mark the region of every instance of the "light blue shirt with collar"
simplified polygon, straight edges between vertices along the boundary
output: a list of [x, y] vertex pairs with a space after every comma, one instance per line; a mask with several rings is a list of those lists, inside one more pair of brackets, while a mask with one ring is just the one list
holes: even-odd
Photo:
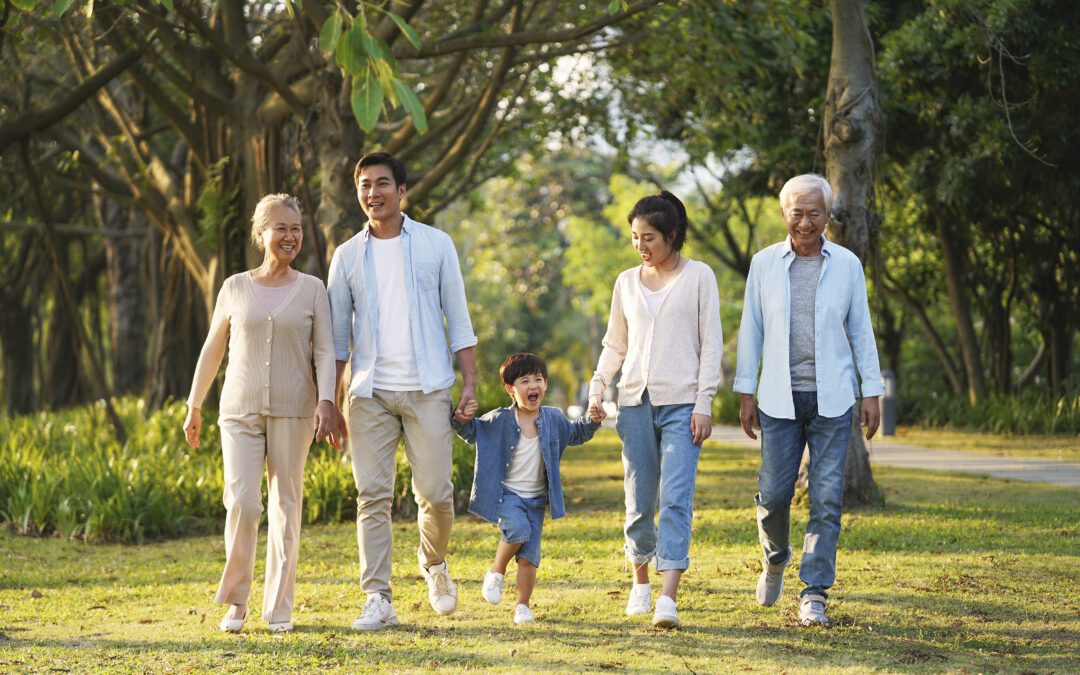
[[[416, 221], [403, 214], [402, 230], [406, 288], [408, 316], [422, 391], [428, 393], [451, 387], [455, 380], [452, 353], [478, 344], [468, 311], [463, 280], [455, 247], [450, 237], [445, 232]], [[335, 354], [337, 361], [350, 361], [352, 377], [349, 389], [349, 395], [368, 398], [372, 396], [375, 362], [377, 357], [378, 293], [372, 249], [368, 244], [370, 229], [366, 227], [335, 250], [329, 272], [328, 284]]]
[[[853, 405], [859, 391], [855, 367], [861, 377], [863, 398], [884, 394], [875, 339], [871, 324], [865, 279], [861, 263], [851, 251], [822, 237], [824, 258], [815, 296], [815, 355], [818, 414], [825, 417], [840, 417]], [[790, 295], [788, 270], [796, 255], [789, 238], [759, 251], [752, 260], [747, 281], [738, 344], [736, 375], [733, 386], [735, 392], [757, 395], [759, 408], [770, 417], [791, 419], [795, 417], [789, 366]]]

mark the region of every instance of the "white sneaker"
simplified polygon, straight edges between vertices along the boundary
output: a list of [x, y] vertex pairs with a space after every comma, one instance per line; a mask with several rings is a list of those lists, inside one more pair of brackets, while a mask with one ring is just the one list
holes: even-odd
[[626, 608], [626, 614], [631, 616], [636, 615], [646, 614], [652, 609], [651, 594], [651, 585], [647, 583], [643, 584], [634, 583], [632, 586]]
[[656, 602], [656, 608], [653, 617], [653, 626], [661, 628], [671, 628], [680, 626], [680, 621], [677, 613], [675, 601], [666, 595], [661, 595]]
[[825, 612], [826, 599], [820, 595], [807, 594], [800, 598], [799, 616], [801, 624], [805, 626], [819, 625], [827, 627], [831, 624]]
[[489, 569], [485, 574], [482, 589], [483, 598], [490, 604], [495, 605], [499, 604], [502, 598], [504, 585], [504, 575], [493, 571]]
[[369, 596], [360, 617], [355, 620], [352, 625], [353, 629], [357, 631], [363, 631], [378, 630], [399, 624], [391, 602], [380, 594], [376, 593]]
[[515, 624], [531, 623], [535, 621], [534, 615], [533, 614], [528, 606], [523, 604], [517, 604], [516, 606], [513, 620]]
[[268, 627], [270, 633], [287, 633], [294, 630], [294, 625], [290, 622], [278, 622], [274, 623], [270, 623]]
[[457, 597], [456, 588], [449, 575], [447, 562], [443, 562], [426, 568], [421, 564], [420, 569], [428, 584], [428, 595], [431, 606], [438, 614], [445, 615], [452, 614], [457, 608]]
[[756, 588], [756, 598], [759, 604], [772, 607], [782, 594], [785, 569], [792, 560], [792, 550], [789, 546], [788, 557], [784, 562], [776, 565], [770, 563], [766, 557], [762, 561], [762, 570]]

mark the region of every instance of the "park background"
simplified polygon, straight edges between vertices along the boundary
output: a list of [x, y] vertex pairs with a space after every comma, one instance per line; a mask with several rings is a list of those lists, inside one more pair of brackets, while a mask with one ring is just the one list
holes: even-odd
[[[549, 404], [578, 405], [598, 355], [615, 274], [636, 262], [625, 218], [636, 199], [664, 187], [684, 198], [692, 221], [685, 254], [712, 265], [719, 281], [727, 379], [713, 411], [719, 423], [735, 423], [738, 400], [729, 392], [745, 277], [753, 252], [784, 237], [776, 195], [786, 178], [812, 169], [828, 176], [840, 198], [828, 235], [858, 253], [865, 265], [882, 366], [896, 374], [899, 425], [925, 445], [1080, 460], [1080, 267], [1079, 44], [1080, 7], [1068, 0], [720, 1], [404, 0], [361, 2], [6, 1], [0, 13], [0, 195], [0, 516], [5, 567], [0, 578], [0, 658], [19, 667], [125, 668], [128, 662], [209, 668], [231, 662], [196, 656], [217, 620], [202, 624], [219, 560], [220, 457], [211, 410], [200, 451], [182, 444], [183, 404], [217, 291], [226, 276], [253, 266], [248, 217], [262, 193], [290, 191], [304, 203], [306, 234], [299, 267], [323, 278], [333, 248], [363, 226], [351, 169], [363, 151], [391, 150], [409, 167], [408, 214], [449, 232], [458, 247], [477, 336], [482, 410], [504, 404], [497, 365], [511, 351], [534, 350], [550, 362]], [[620, 592], [617, 441], [607, 430], [566, 469], [580, 479], [577, 509], [552, 538], [550, 618], [581, 614], [589, 629], [556, 623], [550, 637], [573, 645], [566, 662], [542, 651], [518, 667], [660, 669], [664, 651], [685, 649], [685, 668], [752, 667], [1074, 669], [1077, 665], [1076, 490], [858, 466], [840, 566], [852, 570], [832, 654], [793, 629], [792, 615], [758, 614], [746, 601], [754, 579], [753, 452], [713, 441], [705, 447], [696, 529], [702, 569], [684, 603], [700, 610], [682, 636], [661, 638], [617, 618]], [[302, 632], [292, 641], [213, 642], [244, 667], [342, 667], [372, 649], [381, 668], [516, 667], [510, 653], [545, 643], [541, 632], [506, 650], [498, 644], [505, 622], [469, 607], [452, 658], [439, 657], [442, 625], [424, 615], [405, 637], [373, 639]], [[335, 585], [339, 606], [310, 601], [311, 621], [341, 631], [357, 608], [347, 522], [356, 514], [351, 476], [333, 450], [316, 447], [306, 473], [306, 524], [300, 574]], [[481, 575], [491, 533], [463, 518], [459, 566]], [[471, 451], [457, 444], [454, 481], [463, 501], [472, 473]], [[404, 463], [394, 505], [405, 526], [413, 509]], [[628, 656], [616, 636], [628, 631], [651, 646]], [[90, 624], [107, 624], [106, 637], [73, 638]], [[703, 647], [692, 623], [716, 638]], [[854, 440], [854, 458], [873, 450]], [[394, 533], [408, 550], [409, 528]]]

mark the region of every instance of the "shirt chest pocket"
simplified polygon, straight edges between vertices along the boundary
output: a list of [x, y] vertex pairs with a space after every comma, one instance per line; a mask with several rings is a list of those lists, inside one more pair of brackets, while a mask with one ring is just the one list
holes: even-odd
[[415, 281], [418, 287], [424, 291], [432, 291], [438, 288], [439, 284], [439, 266], [437, 262], [431, 261], [418, 261], [414, 267], [415, 273]]

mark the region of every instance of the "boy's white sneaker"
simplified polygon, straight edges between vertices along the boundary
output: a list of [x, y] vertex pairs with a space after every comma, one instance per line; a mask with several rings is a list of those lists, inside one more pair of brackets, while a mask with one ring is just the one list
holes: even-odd
[[428, 595], [431, 606], [439, 615], [450, 615], [457, 609], [457, 597], [456, 588], [449, 575], [447, 563], [444, 561], [426, 568], [420, 563], [420, 569], [428, 584]]
[[504, 585], [504, 575], [493, 571], [489, 569], [485, 574], [482, 589], [483, 598], [490, 604], [495, 605], [499, 604], [502, 598]]
[[523, 604], [517, 604], [516, 606], [513, 620], [515, 624], [531, 623], [535, 621], [534, 615], [533, 614], [528, 606]]
[[626, 614], [631, 616], [636, 615], [646, 614], [652, 609], [651, 594], [651, 585], [647, 583], [643, 584], [636, 583], [632, 585], [626, 609]]
[[671, 628], [680, 626], [680, 621], [676, 609], [676, 604], [674, 600], [665, 595], [661, 595], [656, 602], [656, 608], [653, 617], [653, 626], [660, 628]]
[[391, 602], [380, 594], [376, 593], [369, 596], [360, 617], [355, 620], [352, 625], [353, 629], [357, 631], [363, 631], [378, 630], [399, 624]]

